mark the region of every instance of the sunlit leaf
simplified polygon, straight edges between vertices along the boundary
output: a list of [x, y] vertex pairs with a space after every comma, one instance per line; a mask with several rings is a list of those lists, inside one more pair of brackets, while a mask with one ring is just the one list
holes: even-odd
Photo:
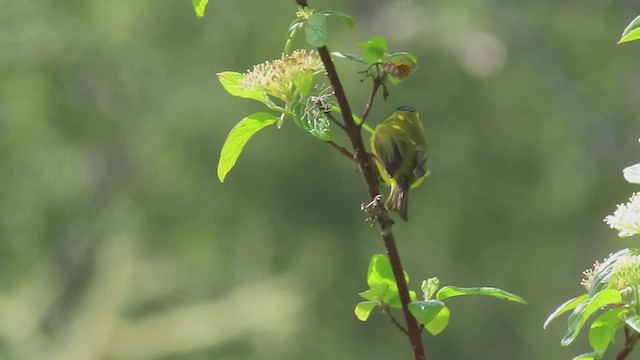
[[271, 107], [275, 106], [263, 91], [250, 90], [244, 89], [240, 86], [245, 76], [244, 74], [236, 72], [226, 71], [228, 72], [222, 72], [217, 74], [219, 81], [225, 90], [230, 94], [237, 97], [251, 99], [259, 101]]
[[192, 0], [192, 4], [195, 12], [198, 17], [203, 17], [205, 12], [208, 1], [209, 0]]
[[603, 355], [595, 352], [590, 352], [592, 353], [587, 353], [579, 355], [573, 358], [572, 360], [597, 360], [601, 359], [602, 356]]
[[438, 300], [426, 300], [424, 301], [418, 301], [412, 302], [408, 305], [409, 309], [412, 314], [418, 321], [424, 325], [426, 325], [430, 323], [445, 306], [445, 304]]
[[355, 308], [355, 314], [357, 318], [361, 321], [366, 321], [370, 315], [373, 310], [378, 306], [376, 302], [372, 301], [365, 301], [357, 304]]
[[265, 127], [274, 124], [278, 119], [275, 115], [265, 112], [259, 112], [250, 115], [241, 120], [229, 133], [223, 145], [220, 156], [217, 172], [220, 181], [223, 182], [229, 171], [233, 168], [244, 147], [253, 135]]
[[323, 13], [317, 12], [309, 17], [306, 22], [305, 26], [305, 30], [306, 40], [308, 44], [314, 47], [321, 47], [326, 45], [328, 37], [328, 34], [326, 17]]
[[579, 296], [571, 299], [567, 301], [554, 310], [548, 317], [544, 323], [543, 328], [546, 328], [550, 322], [559, 316], [566, 312], [574, 309], [580, 304], [588, 300], [589, 298], [589, 294], [584, 294]]
[[434, 336], [435, 336], [442, 332], [447, 326], [449, 322], [450, 316], [450, 312], [449, 310], [445, 305], [436, 316], [429, 324], [425, 325], [425, 329], [430, 332]]
[[447, 286], [440, 289], [437, 294], [437, 299], [440, 300], [457, 296], [468, 295], [480, 295], [493, 297], [515, 302], [526, 304], [526, 300], [521, 297], [498, 288], [488, 287], [478, 287], [466, 288], [451, 286]]
[[638, 16], [627, 26], [623, 32], [622, 36], [618, 43], [619, 44], [636, 40], [640, 39], [640, 16]]
[[634, 255], [639, 253], [639, 249], [630, 249], [626, 248], [619, 251], [609, 256], [603, 263], [599, 265], [597, 271], [594, 273], [589, 290], [589, 293], [592, 297], [595, 294], [608, 287], [610, 282], [614, 267], [617, 261], [630, 255]]
[[390, 287], [386, 284], [377, 284], [379, 285], [372, 286], [369, 290], [359, 293], [360, 296], [367, 300], [374, 301], [382, 301], [389, 288]]
[[588, 301], [580, 303], [575, 309], [573, 313], [569, 316], [568, 323], [568, 330], [561, 342], [561, 346], [567, 346], [575, 339], [590, 316], [603, 307], [612, 304], [621, 302], [622, 300], [621, 294], [616, 289], [605, 289], [593, 296]]
[[[377, 254], [373, 255], [369, 265], [367, 276], [367, 282], [370, 288], [373, 288], [378, 285], [383, 284], [388, 286], [387, 292], [386, 292], [382, 301], [390, 306], [394, 308], [401, 308], [401, 303], [397, 286], [391, 265], [388, 256], [384, 254]], [[410, 299], [417, 299], [416, 293], [410, 290]], [[404, 272], [405, 282], [409, 283], [409, 278], [406, 272]]]
[[345, 53], [338, 51], [336, 51], [331, 54], [338, 58], [342, 58], [345, 59], [364, 64], [368, 64], [367, 63], [363, 58], [356, 55]]
[[609, 344], [613, 340], [616, 330], [624, 324], [621, 318], [622, 314], [629, 310], [625, 308], [615, 308], [607, 311], [594, 320], [590, 327], [589, 334], [589, 342], [596, 353], [604, 354]]
[[293, 105], [292, 110], [294, 121], [303, 129], [318, 139], [325, 141], [331, 141], [334, 137], [331, 131], [331, 122], [325, 113], [315, 109], [315, 111], [307, 110], [307, 107], [301, 103], [297, 103]]
[[382, 63], [385, 59], [386, 54], [387, 50], [387, 41], [384, 37], [376, 36], [364, 42], [357, 44], [363, 47], [364, 59], [370, 64], [378, 63]]
[[630, 316], [625, 316], [623, 319], [625, 323], [635, 331], [635, 332], [640, 333], [640, 315], [634, 315]]
[[335, 17], [336, 17], [344, 23], [349, 29], [353, 30], [353, 29], [355, 25], [353, 18], [349, 15], [345, 13], [338, 11], [332, 10], [328, 10], [323, 12], [326, 16]]

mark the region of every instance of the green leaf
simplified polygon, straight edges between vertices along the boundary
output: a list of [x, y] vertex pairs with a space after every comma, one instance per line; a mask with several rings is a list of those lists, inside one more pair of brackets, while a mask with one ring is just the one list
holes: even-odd
[[298, 96], [303, 99], [307, 98], [313, 86], [314, 82], [314, 74], [310, 72], [300, 72], [295, 75], [293, 82], [295, 89], [294, 96]]
[[353, 30], [355, 23], [352, 17], [349, 15], [345, 13], [339, 11], [329, 10], [328, 10], [323, 12], [326, 16], [332, 17], [336, 17], [340, 20], [351, 30]]
[[609, 344], [613, 340], [616, 330], [624, 324], [621, 318], [622, 314], [629, 310], [625, 308], [615, 308], [609, 310], [602, 314], [591, 324], [589, 334], [589, 343], [597, 354], [604, 354]]
[[259, 112], [250, 115], [241, 120], [229, 133], [223, 145], [220, 156], [217, 172], [220, 181], [223, 182], [228, 172], [232, 169], [246, 144], [252, 136], [260, 130], [267, 126], [274, 124], [278, 119], [275, 115], [265, 112]]
[[380, 284], [386, 284], [390, 286], [396, 286], [395, 278], [394, 277], [390, 262], [387, 255], [383, 254], [374, 254], [371, 260], [368, 268], [367, 277], [367, 282], [370, 287]]
[[424, 301], [419, 301], [411, 302], [408, 306], [411, 313], [417, 320], [425, 326], [430, 323], [445, 306], [445, 304], [438, 300], [426, 300]]
[[394, 84], [399, 82], [403, 79], [407, 77], [411, 74], [416, 71], [417, 67], [417, 58], [412, 54], [404, 52], [397, 52], [392, 54], [389, 54], [384, 62], [383, 66], [384, 70], [392, 77], [389, 78]]
[[625, 316], [623, 319], [625, 323], [635, 331], [635, 332], [640, 333], [640, 315], [632, 315], [628, 316]]
[[326, 45], [328, 37], [327, 22], [324, 13], [316, 12], [309, 17], [306, 22], [305, 30], [306, 40], [308, 44], [314, 47], [321, 47]]
[[480, 287], [466, 288], [451, 286], [447, 286], [440, 289], [437, 294], [437, 299], [442, 300], [453, 297], [457, 296], [468, 295], [481, 295], [494, 297], [519, 303], [526, 304], [526, 300], [514, 294], [508, 292], [501, 289], [490, 287]]
[[636, 40], [640, 39], [640, 16], [638, 16], [627, 26], [623, 32], [622, 36], [618, 43], [619, 44]]
[[[367, 124], [363, 124], [361, 127], [365, 130], [371, 134], [375, 133], [374, 132], [374, 129]], [[352, 114], [354, 120], [356, 124], [360, 124], [363, 122], [362, 121], [356, 114]], [[341, 114], [342, 113], [340, 107], [336, 105], [332, 105], [332, 111], [336, 111], [336, 112]]]
[[204, 15], [208, 0], [192, 0], [192, 4], [195, 12], [198, 17], [203, 17]]
[[598, 360], [602, 358], [602, 354], [601, 354], [594, 352], [590, 352], [592, 353], [588, 353], [582, 354], [573, 358], [572, 360]]
[[284, 49], [284, 54], [289, 54], [291, 49], [292, 44], [296, 34], [304, 25], [304, 21], [301, 19], [296, 18], [298, 19], [293, 20], [289, 28], [287, 38]]
[[579, 296], [571, 299], [567, 301], [554, 310], [549, 316], [544, 323], [543, 328], [547, 329], [546, 328], [550, 322], [562, 314], [575, 308], [580, 304], [588, 300], [589, 298], [589, 294], [584, 294]]
[[639, 253], [637, 249], [630, 249], [626, 248], [619, 251], [614, 254], [609, 256], [598, 268], [591, 281], [589, 293], [592, 296], [604, 289], [608, 287], [610, 282], [614, 267], [617, 261], [630, 255], [635, 255]]
[[637, 164], [627, 167], [623, 170], [623, 175], [624, 177], [629, 183], [640, 184], [640, 164]]
[[338, 58], [340, 58], [345, 59], [364, 64], [368, 64], [367, 63], [363, 58], [356, 55], [336, 51], [331, 53], [333, 55]]
[[619, 292], [614, 289], [605, 289], [590, 298], [588, 301], [581, 303], [575, 308], [573, 313], [569, 316], [568, 323], [568, 330], [561, 342], [561, 346], [567, 346], [573, 342], [588, 319], [592, 315], [601, 308], [608, 305], [621, 302], [622, 298]]
[[385, 59], [387, 50], [387, 40], [383, 37], [376, 36], [364, 42], [357, 44], [363, 47], [364, 59], [370, 64], [378, 63], [382, 63]]
[[446, 328], [449, 322], [450, 317], [450, 313], [449, 309], [445, 306], [441, 310], [436, 316], [429, 324], [425, 325], [425, 328], [434, 336], [438, 335], [441, 332]]
[[438, 289], [440, 285], [439, 280], [437, 277], [433, 277], [423, 281], [421, 285], [421, 289], [423, 293], [425, 299], [427, 300], [431, 299]]
[[[394, 308], [401, 308], [401, 303], [397, 286], [388, 256], [384, 254], [376, 254], [373, 255], [369, 265], [367, 276], [367, 283], [371, 289], [382, 284], [388, 285], [387, 291], [384, 295], [382, 302]], [[415, 292], [409, 291], [410, 298], [413, 300], [417, 298]], [[404, 272], [405, 280], [408, 284], [409, 278], [406, 272]]]
[[250, 90], [244, 89], [240, 86], [245, 76], [244, 74], [236, 72], [226, 71], [228, 72], [222, 72], [217, 74], [219, 81], [223, 87], [230, 95], [238, 97], [256, 100], [261, 102], [270, 107], [274, 107], [275, 106], [263, 91]]
[[366, 321], [370, 315], [373, 310], [378, 306], [376, 302], [374, 301], [365, 301], [357, 304], [355, 308], [355, 314], [357, 318], [361, 321]]
[[325, 141], [331, 141], [334, 137], [330, 129], [331, 123], [327, 115], [320, 111], [308, 111], [305, 105], [299, 102], [292, 105], [292, 114], [297, 125], [318, 139]]
[[372, 286], [369, 290], [359, 293], [360, 296], [367, 300], [374, 301], [382, 301], [389, 288], [390, 287], [386, 284], [377, 284], [379, 285]]

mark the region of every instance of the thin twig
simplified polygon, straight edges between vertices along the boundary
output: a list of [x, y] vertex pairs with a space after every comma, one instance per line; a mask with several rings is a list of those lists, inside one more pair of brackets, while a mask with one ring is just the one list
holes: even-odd
[[325, 114], [332, 122], [338, 126], [344, 131], [346, 132], [346, 127], [339, 121], [329, 112], [325, 113]]
[[326, 141], [326, 143], [333, 147], [352, 161], [356, 162], [354, 155], [345, 148], [339, 145], [333, 141]]
[[381, 84], [378, 79], [380, 78], [376, 77], [373, 81], [373, 85], [371, 93], [368, 101], [366, 104], [365, 109], [362, 115], [361, 122], [358, 126], [362, 126], [366, 121], [368, 117], [378, 90]]
[[388, 306], [383, 306], [382, 309], [383, 313], [387, 316], [391, 323], [395, 325], [398, 329], [406, 335], [409, 336], [409, 334], [405, 327], [397, 321], [393, 315], [389, 310]]

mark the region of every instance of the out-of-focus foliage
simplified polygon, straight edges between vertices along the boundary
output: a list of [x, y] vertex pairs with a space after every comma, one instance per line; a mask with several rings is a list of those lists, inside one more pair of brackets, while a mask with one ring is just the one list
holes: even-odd
[[[263, 110], [259, 103], [228, 97], [214, 74], [227, 70], [242, 72], [259, 62], [279, 57], [297, 7], [291, 2], [212, 1], [205, 17], [197, 20], [188, 1], [62, 1], [0, 3], [0, 356], [4, 359], [299, 359], [312, 354], [321, 359], [385, 359], [409, 356], [405, 338], [382, 316], [372, 315], [365, 326], [352, 314], [371, 254], [383, 252], [377, 232], [366, 225], [360, 204], [368, 200], [359, 173], [338, 153], [290, 123], [265, 129], [244, 150], [242, 159], [221, 185], [216, 178], [217, 157], [227, 133], [244, 115]], [[635, 42], [616, 47], [621, 28], [637, 11], [630, 2], [476, 1], [328, 1], [311, 5], [352, 14], [357, 26], [352, 31], [328, 17], [330, 50], [358, 53], [357, 41], [384, 34], [392, 51], [409, 50], [420, 60], [420, 69], [391, 89], [389, 100], [375, 104], [368, 122], [373, 126], [399, 105], [413, 104], [420, 113], [430, 136], [430, 182], [412, 193], [412, 221], [395, 227], [405, 270], [417, 279], [439, 276], [442, 283], [464, 286], [488, 284], [513, 291], [529, 301], [527, 308], [476, 297], [473, 308], [452, 302], [449, 327], [435, 339], [425, 334], [430, 359], [485, 359], [569, 359], [573, 352], [556, 346], [564, 331], [560, 325], [543, 331], [541, 323], [560, 301], [577, 294], [582, 270], [594, 260], [634, 240], [619, 240], [600, 220], [633, 189], [618, 175], [620, 169], [637, 161], [640, 108], [640, 49]], [[354, 109], [360, 114], [369, 93], [355, 63], [337, 63]], [[295, 39], [293, 47], [304, 46], [304, 39]]]

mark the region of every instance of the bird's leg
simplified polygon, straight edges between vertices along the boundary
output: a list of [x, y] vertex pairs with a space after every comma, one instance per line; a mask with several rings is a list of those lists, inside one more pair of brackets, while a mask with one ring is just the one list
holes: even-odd
[[370, 221], [372, 227], [378, 224], [383, 223], [386, 225], [393, 225], [393, 221], [386, 215], [386, 210], [383, 203], [382, 199], [382, 195], [378, 194], [374, 198], [369, 204], [361, 204], [361, 210], [365, 212], [370, 216], [364, 221]]

